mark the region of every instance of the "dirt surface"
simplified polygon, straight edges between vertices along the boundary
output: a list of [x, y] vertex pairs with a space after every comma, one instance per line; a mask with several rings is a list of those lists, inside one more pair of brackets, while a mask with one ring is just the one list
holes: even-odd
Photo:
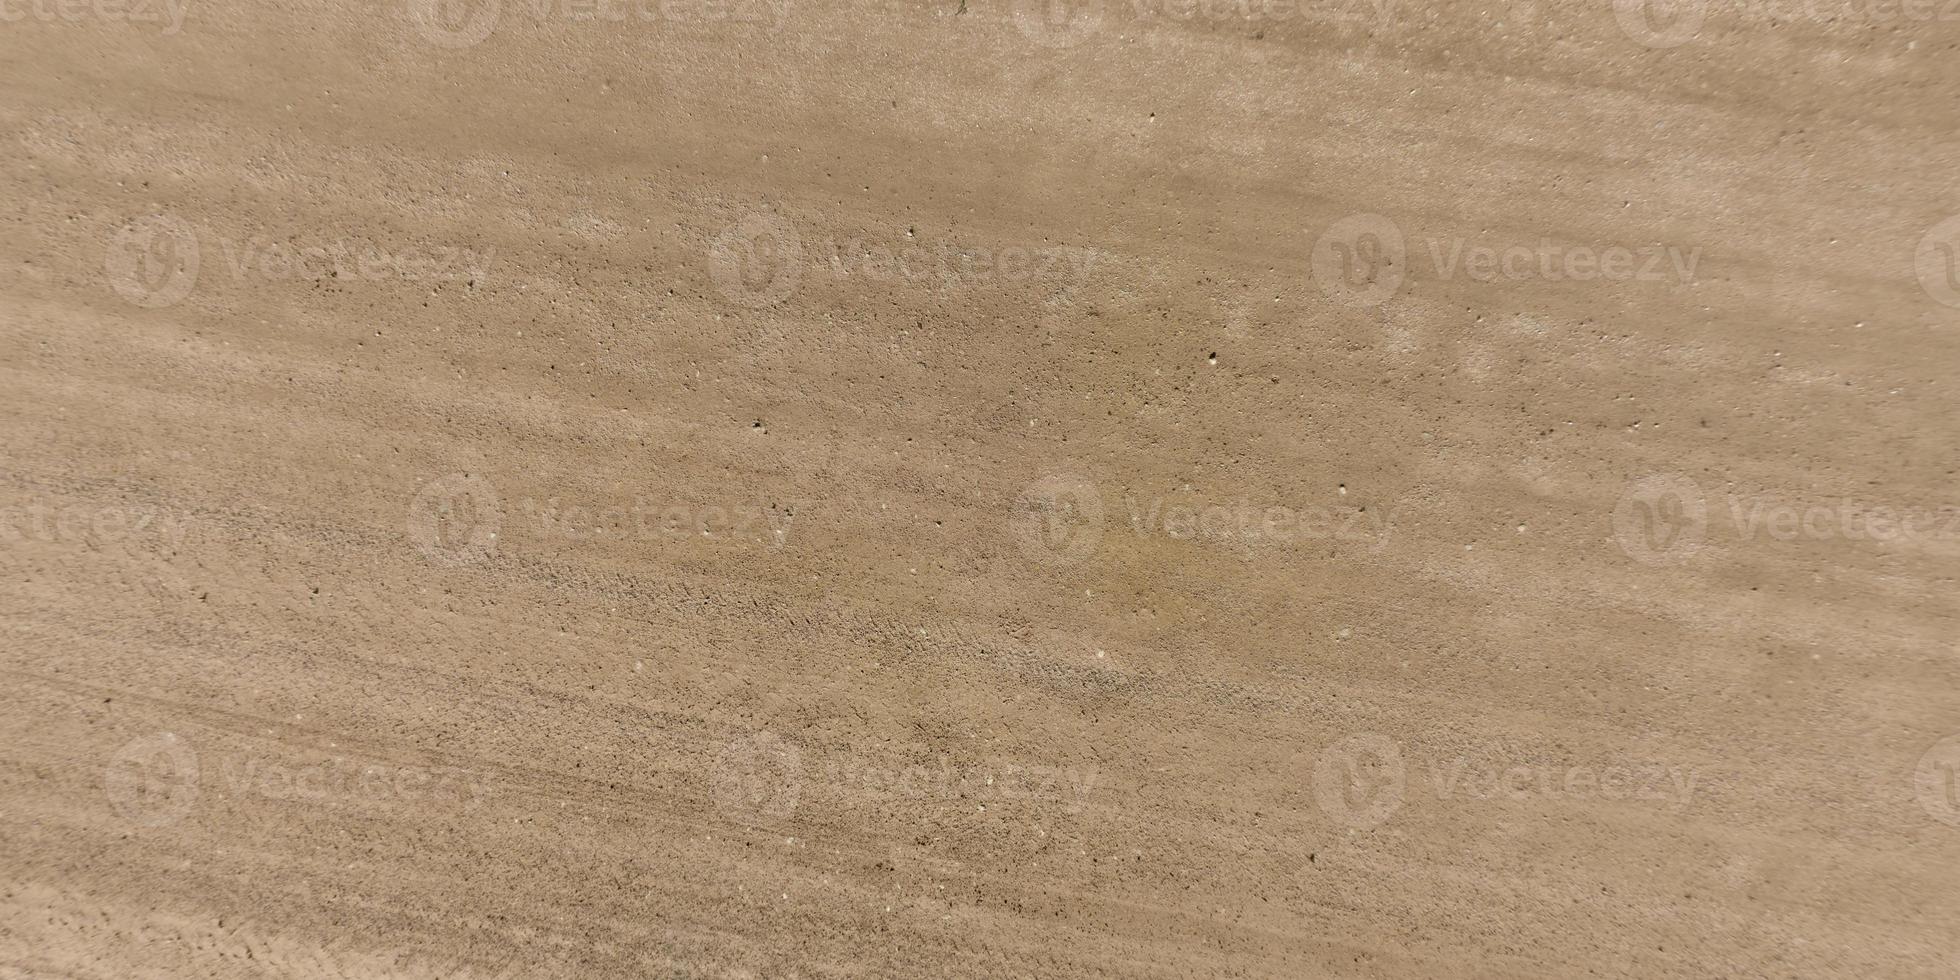
[[1960, 699], [1955, 367], [1960, 365], [1960, 13], [1945, 2], [1507, 3], [924, 3], [472, 0], [469, 4], [3, 0], [0, 43], [0, 977], [1952, 977], [1960, 974]]

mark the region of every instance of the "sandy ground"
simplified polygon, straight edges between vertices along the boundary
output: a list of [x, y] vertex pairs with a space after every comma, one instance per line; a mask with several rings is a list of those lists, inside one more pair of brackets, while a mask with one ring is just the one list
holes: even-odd
[[1955, 367], [1960, 365], [1960, 10], [1946, 0], [1513, 3], [856, 3], [470, 0], [469, 4], [4, 0], [0, 36], [0, 977], [1952, 977], [1960, 974], [1960, 699]]

